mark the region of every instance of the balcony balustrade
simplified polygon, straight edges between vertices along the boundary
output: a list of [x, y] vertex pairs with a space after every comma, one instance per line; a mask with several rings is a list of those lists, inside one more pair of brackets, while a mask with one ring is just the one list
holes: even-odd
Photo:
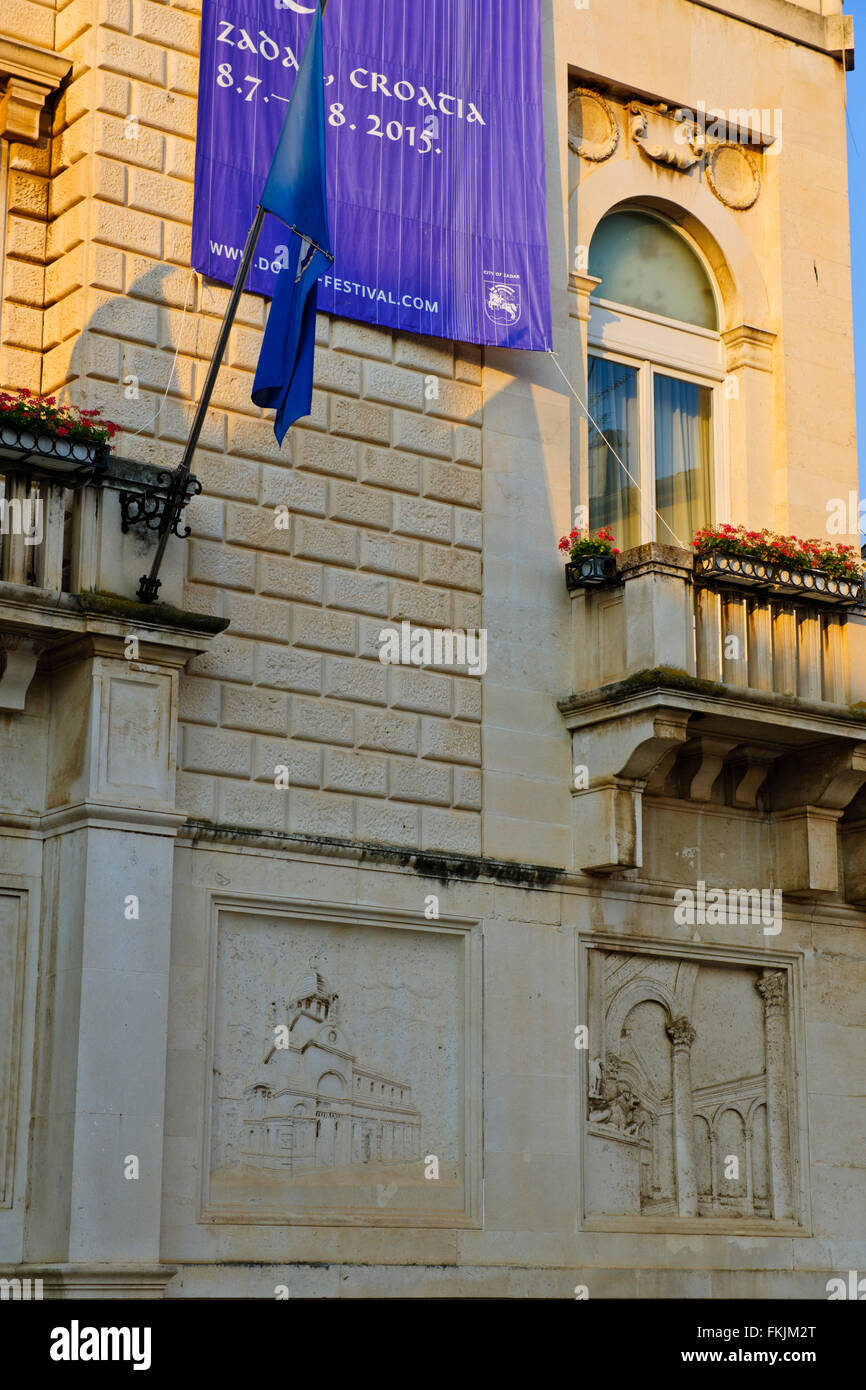
[[[715, 565], [698, 565], [690, 552], [649, 544], [621, 556], [617, 581], [603, 588], [573, 591], [573, 694], [559, 704], [573, 738], [575, 855], [579, 868], [608, 874], [642, 866], [643, 814], [650, 801], [701, 803], [765, 818], [772, 831], [773, 883], [786, 891], [811, 895], [843, 891], [838, 843], [858, 822], [859, 792], [866, 782], [866, 610], [855, 587], [791, 584], [788, 574], [729, 572]], [[866, 849], [862, 871], [847, 870], [844, 892], [866, 898]]]
[[[159, 632], [166, 608], [139, 604], [135, 597], [141, 575], [149, 569], [157, 537], [153, 524], [170, 479], [165, 470], [106, 454], [97, 469], [87, 466], [83, 475], [52, 456], [40, 457], [0, 438], [0, 710], [23, 711], [29, 687], [43, 653], [95, 628], [117, 634]], [[181, 602], [184, 558], [181, 546], [174, 543], [168, 550], [162, 572], [162, 597], [170, 606]], [[204, 629], [214, 625], [203, 620]]]

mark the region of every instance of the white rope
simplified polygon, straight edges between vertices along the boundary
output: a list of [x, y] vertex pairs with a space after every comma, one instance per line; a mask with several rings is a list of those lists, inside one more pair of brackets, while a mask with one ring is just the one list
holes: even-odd
[[[562, 377], [575, 399], [581, 407], [590, 423], [598, 432], [604, 441], [606, 446], [637, 490], [643, 503], [646, 501], [644, 491], [610, 443], [603, 431], [565, 373], [555, 352], [549, 348], [549, 354], [553, 359]], [[654, 506], [650, 503], [650, 510], [666, 528], [673, 537], [678, 547], [687, 548]]]
[[187, 311], [190, 288], [195, 278], [197, 271], [191, 269], [186, 291], [180, 328], [178, 334], [178, 340], [167, 383], [160, 405], [155, 415], [142, 427], [126, 437], [133, 438], [138, 436], [153, 425], [163, 411], [174, 376], [183, 336], [183, 330]]

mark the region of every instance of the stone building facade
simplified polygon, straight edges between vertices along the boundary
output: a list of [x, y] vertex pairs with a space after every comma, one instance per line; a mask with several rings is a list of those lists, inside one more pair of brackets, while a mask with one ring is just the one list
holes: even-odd
[[[5, 267], [0, 285], [0, 382], [100, 408], [125, 431], [101, 486], [41, 486], [46, 535], [38, 548], [0, 537], [0, 1265], [4, 1274], [41, 1278], [52, 1296], [342, 1296], [826, 1297], [827, 1280], [866, 1265], [866, 847], [866, 608], [695, 574], [686, 524], [699, 516], [813, 536], [854, 493], [854, 517], [837, 539], [855, 540], [857, 489], [844, 103], [853, 36], [838, 0], [543, 1], [548, 214], [555, 355], [507, 353], [319, 317], [313, 410], [280, 448], [249, 396], [267, 304], [244, 294], [196, 457], [189, 539], [169, 540], [159, 605], [134, 599], [155, 542], [128, 507], [179, 461], [229, 291], [189, 270], [200, 0], [19, 0], [0, 22], [0, 149]], [[487, 634], [486, 670], [382, 664], [381, 631], [402, 624]], [[567, 592], [556, 545], [582, 508], [625, 540], [615, 584]], [[25, 499], [34, 484], [3, 455], [5, 498]]]

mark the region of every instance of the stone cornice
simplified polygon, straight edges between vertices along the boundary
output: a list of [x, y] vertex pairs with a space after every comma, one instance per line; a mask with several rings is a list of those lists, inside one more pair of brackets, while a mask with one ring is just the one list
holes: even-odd
[[72, 68], [71, 61], [48, 50], [0, 36], [0, 137], [17, 142], [36, 143], [40, 136], [40, 117], [48, 97], [57, 90]]
[[861, 711], [824, 702], [816, 703], [798, 697], [724, 685], [691, 676], [683, 671], [660, 667], [639, 672], [633, 676], [593, 690], [570, 696], [557, 703], [568, 727], [586, 729], [595, 724], [639, 714], [660, 706], [672, 712], [684, 711], [703, 716], [702, 730], [716, 732], [724, 726], [724, 721], [747, 721], [754, 742], [754, 726], [760, 726], [763, 737], [782, 750], [804, 740], [791, 734], [811, 734], [814, 740], [834, 738], [862, 741], [866, 727], [866, 715]]
[[845, 65], [846, 70], [854, 69], [854, 37], [852, 16], [843, 14], [821, 15], [789, 0], [690, 0], [693, 4], [742, 21], [780, 37], [826, 53]]
[[49, 646], [85, 637], [92, 643], [103, 637], [109, 643], [123, 642], [132, 629], [139, 635], [142, 647], [149, 643], [155, 648], [176, 649], [182, 653], [181, 665], [194, 654], [205, 650], [212, 639], [228, 626], [228, 620], [184, 611], [165, 604], [145, 604], [117, 595], [94, 593], [73, 594], [0, 581], [0, 631], [43, 637]]

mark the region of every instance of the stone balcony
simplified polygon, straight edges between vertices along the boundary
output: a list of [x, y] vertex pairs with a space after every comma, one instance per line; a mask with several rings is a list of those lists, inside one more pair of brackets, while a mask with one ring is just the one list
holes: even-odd
[[164, 493], [165, 474], [158, 469], [113, 457], [99, 482], [73, 487], [32, 477], [5, 460], [0, 470], [5, 504], [0, 539], [0, 761], [5, 775], [0, 825], [41, 831], [68, 816], [90, 813], [174, 826], [185, 818], [174, 810], [175, 760], [179, 674], [192, 658], [206, 649], [227, 623], [221, 619], [179, 609], [184, 558], [182, 540], [171, 541], [162, 573], [167, 602], [144, 604], [135, 598], [140, 575], [149, 569], [157, 534], [143, 523], [127, 525], [122, 498]]
[[142, 523], [127, 525], [122, 502], [130, 496], [159, 496], [166, 491], [164, 471], [112, 455], [106, 473], [97, 482], [75, 487], [29, 477], [23, 468], [6, 459], [0, 461], [0, 492], [4, 505], [0, 522], [0, 711], [21, 712], [39, 661], [83, 633], [98, 631], [116, 639], [133, 634], [162, 643], [166, 630], [178, 627], [188, 634], [180, 643], [187, 660], [206, 645], [221, 624], [177, 612], [182, 590], [184, 555], [178, 540], [169, 545], [162, 571], [164, 602], [142, 605], [135, 597], [140, 575], [149, 568], [157, 537]]
[[722, 579], [696, 583], [692, 554], [651, 544], [624, 554], [616, 585], [573, 593], [573, 694], [559, 704], [573, 739], [573, 790], [575, 866], [596, 873], [644, 872], [648, 835], [644, 816], [689, 807], [691, 816], [703, 809], [757, 826], [752, 857], [755, 876], [792, 895], [843, 895], [849, 902], [866, 902], [866, 849], [862, 849], [866, 799], [866, 675], [866, 606], [835, 607], [805, 593], [796, 596], [738, 589]]
[[[156, 543], [154, 532], [139, 524], [126, 522], [122, 502], [129, 496], [158, 498], [166, 492], [166, 470], [110, 454], [106, 471], [97, 480], [78, 487], [27, 476], [27, 460], [19, 466], [11, 458], [0, 458], [0, 494], [7, 507], [0, 528], [0, 581], [54, 591], [80, 593], [95, 590], [134, 597], [142, 566], [148, 565]], [[169, 546], [161, 573], [167, 602], [179, 602], [183, 578], [182, 548]], [[22, 534], [21, 520], [36, 521], [35, 535]]]

